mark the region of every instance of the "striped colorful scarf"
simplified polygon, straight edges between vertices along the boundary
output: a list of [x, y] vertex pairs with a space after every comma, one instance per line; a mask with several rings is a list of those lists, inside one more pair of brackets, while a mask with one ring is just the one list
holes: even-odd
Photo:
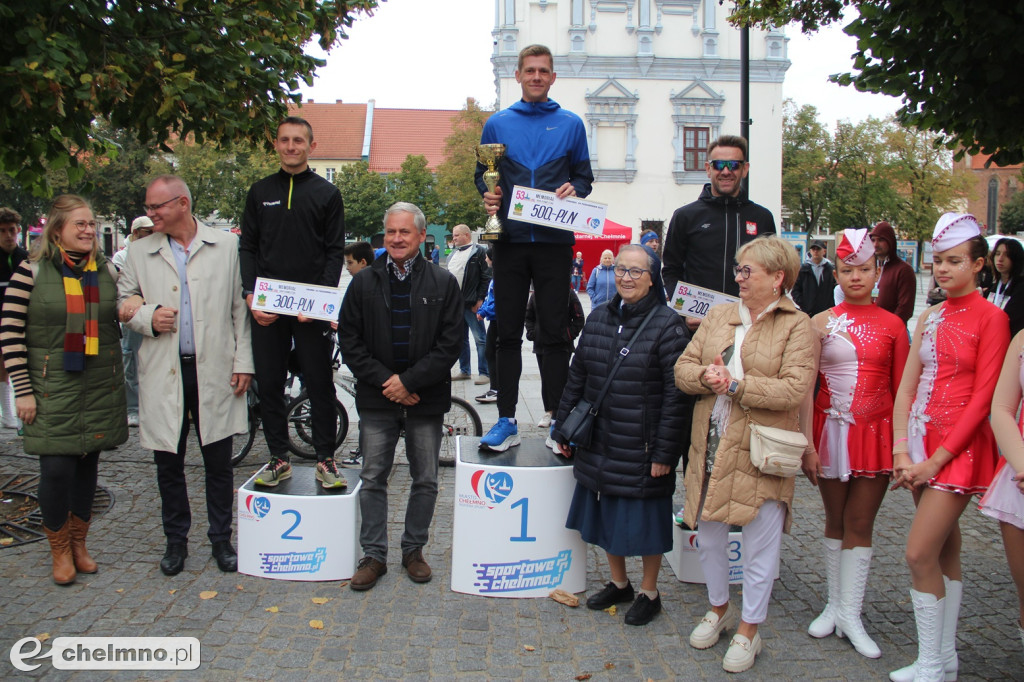
[[98, 326], [99, 292], [97, 264], [91, 256], [82, 264], [74, 261], [64, 249], [60, 248], [60, 268], [62, 273], [66, 302], [67, 314], [63, 366], [66, 371], [79, 372], [85, 370], [85, 356], [97, 356], [99, 351]]

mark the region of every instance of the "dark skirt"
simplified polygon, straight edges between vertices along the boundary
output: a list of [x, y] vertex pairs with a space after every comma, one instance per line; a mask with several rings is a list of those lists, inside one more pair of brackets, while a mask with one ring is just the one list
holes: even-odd
[[609, 554], [617, 556], [642, 556], [663, 554], [673, 549], [672, 515], [672, 500], [670, 496], [642, 499], [602, 494], [599, 499], [597, 494], [582, 486], [577, 481], [566, 522], [566, 528], [578, 530], [585, 542], [599, 546]]

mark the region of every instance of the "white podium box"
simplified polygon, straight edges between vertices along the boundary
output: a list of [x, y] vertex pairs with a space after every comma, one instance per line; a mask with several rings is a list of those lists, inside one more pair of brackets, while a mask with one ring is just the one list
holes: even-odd
[[545, 447], [543, 438], [523, 439], [521, 445], [502, 453], [478, 450], [479, 439], [459, 436], [457, 447], [456, 472], [452, 549], [451, 589], [457, 592], [490, 597], [523, 598], [546, 597], [555, 587], [575, 593], [586, 589], [586, 544], [577, 531], [564, 528], [575, 484], [571, 463]]
[[[673, 550], [665, 555], [678, 580], [682, 582], [705, 584], [706, 580], [700, 562], [697, 546], [697, 531], [684, 529], [673, 522]], [[744, 557], [741, 531], [731, 531], [727, 551], [729, 562], [729, 584], [741, 584], [743, 580]], [[779, 562], [776, 562], [774, 580], [779, 578]]]
[[238, 540], [238, 571], [244, 574], [273, 579], [299, 581], [323, 581], [349, 579], [355, 572], [360, 548], [358, 542], [360, 523], [358, 496], [361, 484], [357, 471], [339, 469], [349, 485], [345, 489], [325, 490], [315, 476], [313, 466], [296, 466], [293, 462], [292, 477], [271, 488], [254, 485], [256, 474], [238, 489], [237, 498]]

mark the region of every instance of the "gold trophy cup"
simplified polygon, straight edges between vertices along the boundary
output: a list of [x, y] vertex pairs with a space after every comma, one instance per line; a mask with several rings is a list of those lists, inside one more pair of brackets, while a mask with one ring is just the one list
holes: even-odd
[[[507, 147], [503, 144], [493, 143], [491, 144], [481, 144], [476, 147], [476, 155], [479, 162], [487, 166], [487, 170], [483, 174], [483, 180], [489, 191], [493, 193], [499, 182], [500, 174], [496, 168], [505, 153]], [[482, 241], [494, 241], [500, 238], [503, 230], [502, 223], [497, 214], [488, 217], [483, 233], [478, 237]]]

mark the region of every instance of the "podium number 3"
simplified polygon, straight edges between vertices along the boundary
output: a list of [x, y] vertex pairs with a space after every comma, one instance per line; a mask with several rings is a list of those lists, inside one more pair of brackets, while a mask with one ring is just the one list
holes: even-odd
[[522, 507], [521, 518], [521, 527], [519, 536], [510, 537], [510, 541], [515, 542], [532, 542], [536, 541], [536, 537], [527, 536], [528, 528], [528, 515], [529, 511], [528, 498], [522, 498], [510, 506], [513, 508]]
[[295, 520], [293, 524], [281, 535], [281, 538], [285, 540], [303, 540], [302, 536], [292, 535], [292, 532], [298, 527], [301, 522], [301, 515], [298, 511], [289, 509], [281, 512], [282, 515], [293, 515]]

